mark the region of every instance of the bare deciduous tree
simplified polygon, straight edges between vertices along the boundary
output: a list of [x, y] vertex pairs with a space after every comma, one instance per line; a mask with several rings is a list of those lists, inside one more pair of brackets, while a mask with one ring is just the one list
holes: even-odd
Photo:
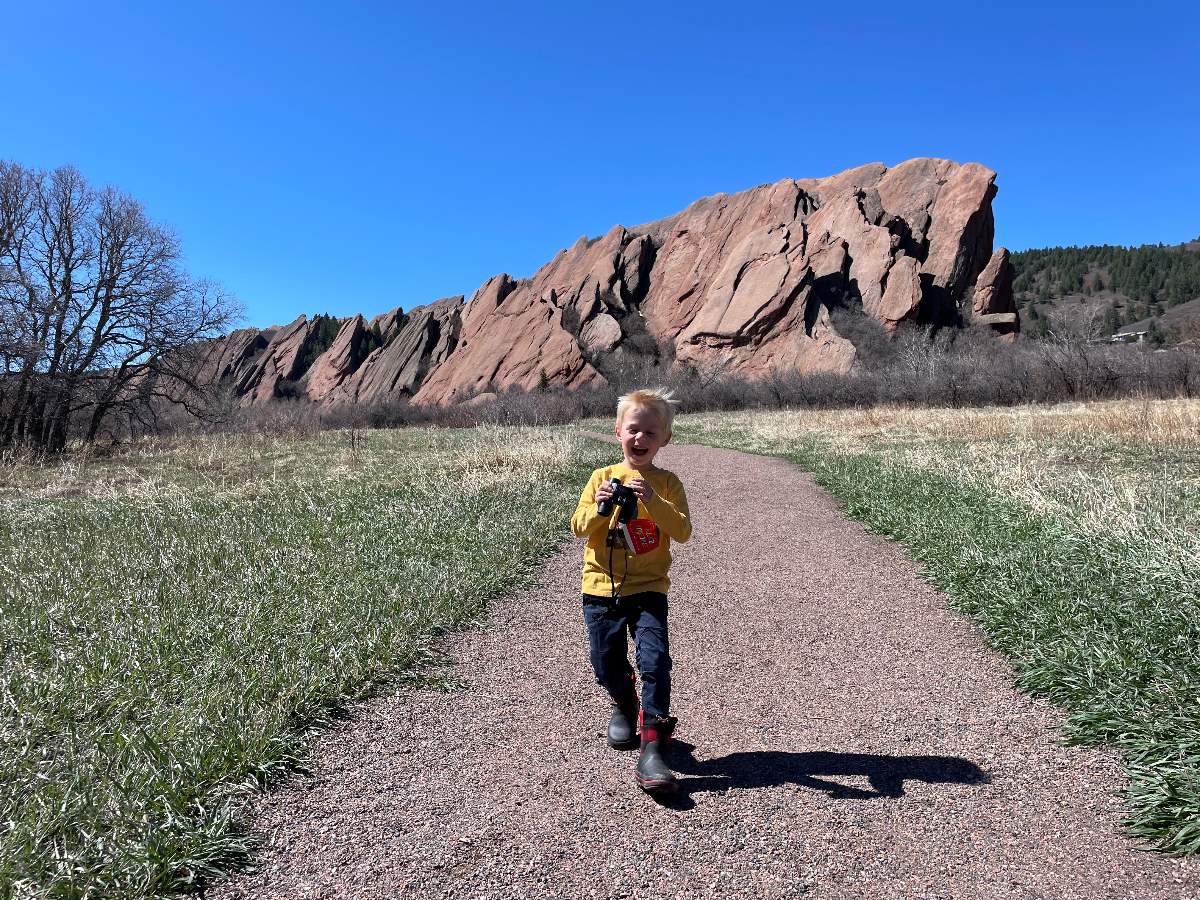
[[202, 394], [190, 361], [197, 344], [225, 332], [239, 314], [234, 303], [213, 284], [190, 277], [182, 268], [180, 243], [171, 231], [149, 220], [140, 202], [111, 187], [95, 190], [71, 166], [40, 173], [13, 163], [0, 163], [0, 374], [0, 446], [23, 443], [51, 451], [62, 450], [72, 429], [84, 440], [93, 441], [107, 423], [118, 417], [148, 423], [158, 403], [195, 404]]

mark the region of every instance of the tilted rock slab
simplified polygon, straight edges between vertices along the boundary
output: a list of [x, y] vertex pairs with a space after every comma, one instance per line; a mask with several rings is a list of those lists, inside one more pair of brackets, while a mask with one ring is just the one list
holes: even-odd
[[242, 395], [244, 405], [251, 405], [268, 401], [276, 396], [281, 381], [294, 381], [304, 374], [298, 364], [304, 350], [310, 339], [311, 329], [305, 315], [301, 315], [289, 325], [279, 330], [271, 337], [262, 353], [237, 369], [234, 382], [238, 393]]
[[356, 315], [343, 323], [332, 345], [315, 360], [307, 374], [306, 395], [311, 400], [322, 400], [336, 389], [357, 370], [362, 359], [361, 349], [368, 333], [362, 315]]
[[1014, 339], [1020, 324], [1013, 293], [1013, 269], [1010, 263], [1008, 249], [998, 248], [976, 280], [972, 308], [972, 323], [991, 326], [1010, 340]]
[[[702, 198], [674, 216], [632, 228], [617, 226], [598, 239], [581, 238], [525, 280], [500, 274], [486, 281], [465, 304], [456, 296], [404, 312], [399, 308], [365, 323], [360, 315], [345, 321], [338, 336], [305, 373], [296, 370], [311, 334], [303, 317], [269, 337], [238, 332], [212, 345], [204, 370], [234, 385], [249, 404], [278, 395], [281, 381], [304, 382], [306, 396], [322, 403], [377, 403], [410, 398], [417, 403], [446, 404], [513, 387], [529, 390], [545, 385], [572, 388], [603, 384], [608, 363], [626, 357], [672, 354], [680, 365], [753, 377], [777, 371], [849, 371], [855, 363], [856, 347], [836, 329], [840, 309], [863, 314], [894, 332], [903, 321], [953, 326], [971, 323], [1011, 336], [1020, 329], [1012, 294], [1012, 268], [1004, 247], [993, 252], [995, 172], [979, 164], [920, 158], [889, 168], [877, 162], [821, 179], [786, 179], [739, 193]], [[370, 330], [384, 343], [365, 356], [358, 351]]]
[[463, 299], [462, 295], [439, 300], [434, 303], [412, 310], [406, 315], [397, 310], [377, 320], [385, 345], [372, 351], [358, 368], [345, 379], [334, 392], [321, 397], [336, 402], [377, 402], [411, 396], [418, 389], [429, 369], [441, 365], [456, 346], [460, 324], [460, 311]]
[[205, 384], [237, 380], [239, 371], [245, 366], [252, 365], [256, 355], [268, 347], [268, 340], [258, 329], [252, 328], [238, 329], [218, 341], [214, 341], [199, 360], [195, 376], [198, 383]]

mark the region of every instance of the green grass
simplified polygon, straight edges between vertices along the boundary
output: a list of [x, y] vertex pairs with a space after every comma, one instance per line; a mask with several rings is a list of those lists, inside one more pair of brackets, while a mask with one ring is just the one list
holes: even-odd
[[[1135, 432], [1085, 435], [1049, 428], [1022, 441], [1021, 412], [1012, 411], [1008, 432], [997, 424], [1007, 413], [996, 411], [973, 438], [970, 423], [960, 421], [952, 433], [933, 414], [924, 428], [919, 413], [884, 414], [866, 431], [850, 420], [825, 418], [779, 430], [767, 412], [754, 419], [684, 418], [676, 429], [681, 438], [786, 456], [808, 470], [869, 528], [902, 544], [954, 606], [975, 620], [993, 645], [1011, 658], [1020, 688], [1068, 710], [1067, 741], [1114, 746], [1123, 754], [1128, 772], [1129, 831], [1167, 853], [1200, 852], [1200, 565], [1195, 456], [1197, 434], [1182, 434], [1164, 442], [1138, 438]], [[1023, 459], [1037, 472], [1024, 479], [1011, 476]]]
[[245, 858], [253, 842], [236, 821], [242, 796], [300, 761], [307, 729], [327, 722], [345, 703], [428, 657], [432, 637], [481, 617], [488, 601], [526, 583], [539, 558], [561, 539], [580, 486], [612, 450], [556, 431], [482, 429], [465, 432], [418, 430], [368, 434], [365, 445], [334, 433], [307, 439], [230, 438], [124, 454], [64, 474], [61, 468], [13, 467], [0, 510], [0, 892], [7, 896], [148, 896], [181, 891]]

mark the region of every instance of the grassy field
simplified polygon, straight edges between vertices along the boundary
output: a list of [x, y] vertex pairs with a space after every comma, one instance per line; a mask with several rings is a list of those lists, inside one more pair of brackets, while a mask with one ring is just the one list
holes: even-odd
[[[486, 602], [526, 581], [536, 559], [558, 539], [583, 479], [613, 452], [564, 430], [480, 429], [465, 431], [414, 429], [296, 437], [224, 436], [135, 447], [116, 455], [42, 465], [0, 460], [0, 896], [145, 896], [180, 891], [246, 856], [251, 840], [235, 820], [241, 797], [302, 759], [306, 731], [334, 717], [345, 703], [428, 658], [433, 637], [482, 616]], [[1196, 852], [1200, 838], [1200, 402], [1122, 403], [998, 410], [860, 410], [829, 412], [755, 412], [679, 417], [676, 438], [789, 456], [808, 468], [869, 526], [904, 543], [938, 585], [1011, 657], [1022, 687], [1070, 710], [1070, 740], [1116, 745], [1129, 763], [1130, 828], [1166, 850]]]
[[487, 601], [527, 581], [536, 560], [560, 539], [582, 482], [612, 451], [562, 431], [483, 428], [465, 431], [415, 429], [295, 438], [234, 436], [134, 448], [112, 457], [37, 466], [13, 460], [0, 461], [0, 890], [4, 896], [147, 896], [180, 890], [246, 855], [250, 840], [235, 821], [240, 796], [300, 759], [306, 730], [331, 718], [346, 701], [427, 658], [431, 637], [480, 617]]
[[679, 417], [677, 439], [787, 456], [806, 468], [870, 528], [902, 543], [958, 608], [977, 621], [993, 645], [1010, 656], [1021, 687], [1069, 710], [1068, 740], [1115, 746], [1124, 754], [1129, 774], [1129, 828], [1161, 849], [1172, 852], [1200, 852], [1200, 401], [1124, 402], [942, 411], [891, 408], [833, 411], [760, 411]]

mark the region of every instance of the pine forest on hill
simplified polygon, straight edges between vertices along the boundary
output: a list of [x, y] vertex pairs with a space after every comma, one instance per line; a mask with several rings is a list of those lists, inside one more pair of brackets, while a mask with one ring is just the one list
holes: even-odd
[[1147, 340], [1157, 344], [1200, 342], [1200, 237], [1193, 241], [1178, 245], [1054, 247], [1013, 253], [1015, 299], [1022, 315], [1023, 331], [1035, 337], [1063, 330], [1099, 339], [1123, 332], [1147, 331]]

